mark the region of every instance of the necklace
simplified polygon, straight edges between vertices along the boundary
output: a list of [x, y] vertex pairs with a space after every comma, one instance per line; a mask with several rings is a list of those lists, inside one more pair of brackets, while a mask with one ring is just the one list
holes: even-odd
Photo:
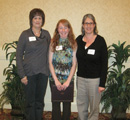
[[32, 29], [33, 32], [35, 36], [39, 37], [41, 33], [41, 30], [37, 32], [36, 32]]

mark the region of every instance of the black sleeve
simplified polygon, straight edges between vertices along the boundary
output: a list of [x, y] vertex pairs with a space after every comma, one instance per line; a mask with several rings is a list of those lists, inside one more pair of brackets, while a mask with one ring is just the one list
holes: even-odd
[[103, 37], [101, 48], [101, 69], [100, 78], [100, 82], [99, 86], [101, 87], [105, 87], [105, 84], [107, 76], [108, 62], [108, 55], [107, 46], [105, 41]]

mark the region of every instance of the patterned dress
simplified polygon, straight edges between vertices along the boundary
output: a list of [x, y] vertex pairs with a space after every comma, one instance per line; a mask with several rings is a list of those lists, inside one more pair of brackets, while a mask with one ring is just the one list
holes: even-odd
[[[58, 46], [56, 46], [56, 48], [55, 52], [53, 54], [52, 63], [54, 67], [55, 73], [59, 81], [63, 84], [67, 79], [70, 73], [71, 67], [72, 67], [73, 51], [69, 43], [69, 40], [67, 39], [62, 39], [60, 38]], [[51, 74], [50, 75], [49, 77], [50, 81], [54, 81], [54, 80]], [[73, 77], [71, 81], [75, 80], [74, 79]], [[61, 49], [57, 49], [58, 47]]]

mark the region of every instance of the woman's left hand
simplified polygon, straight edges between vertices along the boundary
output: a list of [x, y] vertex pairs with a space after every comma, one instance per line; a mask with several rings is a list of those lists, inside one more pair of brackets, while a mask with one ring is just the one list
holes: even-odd
[[64, 90], [69, 86], [70, 82], [68, 81], [66, 81], [62, 86], [63, 89], [61, 90]]
[[99, 87], [98, 90], [100, 94], [102, 92], [106, 89], [103, 87]]

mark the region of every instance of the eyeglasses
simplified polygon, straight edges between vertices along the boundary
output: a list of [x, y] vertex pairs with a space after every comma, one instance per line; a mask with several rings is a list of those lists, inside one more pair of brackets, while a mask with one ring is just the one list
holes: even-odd
[[91, 26], [95, 23], [91, 22], [89, 23], [87, 22], [83, 24], [87, 25], [86, 26], [90, 25]]

